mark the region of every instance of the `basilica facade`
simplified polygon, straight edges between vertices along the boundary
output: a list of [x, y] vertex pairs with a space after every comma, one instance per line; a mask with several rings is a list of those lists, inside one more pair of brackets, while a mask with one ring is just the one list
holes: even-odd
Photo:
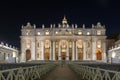
[[34, 60], [54, 60], [52, 61], [63, 60], [73, 61], [84, 60], [91, 60], [106, 61], [106, 31], [105, 26], [100, 24], [99, 22], [95, 25], [92, 24], [91, 28], [87, 28], [83, 23], [83, 26], [81, 27], [76, 24], [68, 24], [66, 17], [64, 17], [61, 24], [59, 24], [56, 26], [55, 24], [51, 24], [49, 28], [44, 26], [43, 24], [41, 28], [36, 28], [36, 25], [32, 25], [29, 23], [28, 22], [26, 26], [22, 26], [20, 40], [21, 38], [21, 62], [24, 62]]

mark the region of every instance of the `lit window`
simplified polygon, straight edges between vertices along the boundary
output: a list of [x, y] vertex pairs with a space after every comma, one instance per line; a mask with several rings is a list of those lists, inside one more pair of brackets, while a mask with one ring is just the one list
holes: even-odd
[[79, 30], [78, 35], [82, 35], [82, 32], [80, 31]]
[[31, 42], [32, 41], [28, 40], [26, 42], [26, 48], [30, 48], [30, 44]]
[[49, 32], [44, 33], [47, 35], [49, 35]]
[[69, 48], [72, 48], [72, 42], [69, 42]]
[[39, 35], [40, 35], [40, 32], [36, 33]]
[[87, 32], [87, 35], [90, 35], [90, 32]]
[[80, 40], [77, 42], [77, 47], [80, 48], [84, 47], [83, 46], [82, 44], [84, 43]]
[[13, 57], [16, 57], [16, 53], [14, 51], [13, 53]]
[[45, 43], [45, 48], [49, 48], [50, 47], [50, 43], [49, 40], [46, 40]]
[[25, 46], [28, 48], [30, 48], [30, 44], [29, 43]]
[[28, 31], [27, 30], [26, 35], [30, 35], [30, 31]]
[[57, 34], [58, 34], [57, 30], [56, 33]]
[[101, 35], [101, 31], [97, 31], [97, 35]]
[[101, 40], [98, 40], [97, 43], [97, 48], [101, 48]]
[[29, 35], [31, 33], [27, 32], [26, 35]]

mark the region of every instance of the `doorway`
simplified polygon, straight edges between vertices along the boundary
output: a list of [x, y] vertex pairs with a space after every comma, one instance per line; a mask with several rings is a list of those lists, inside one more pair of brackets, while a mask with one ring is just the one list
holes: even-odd
[[31, 52], [28, 48], [26, 51], [26, 61], [30, 60], [31, 58]]
[[49, 52], [46, 52], [45, 55], [45, 60], [49, 60]]
[[100, 49], [96, 50], [97, 61], [98, 60], [102, 60], [102, 51], [103, 50]]
[[66, 52], [62, 52], [61, 56], [62, 54], [62, 60], [66, 60]]

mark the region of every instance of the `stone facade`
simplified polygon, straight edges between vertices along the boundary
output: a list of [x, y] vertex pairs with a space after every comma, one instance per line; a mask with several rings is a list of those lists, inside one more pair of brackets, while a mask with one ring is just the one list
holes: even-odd
[[61, 24], [59, 24], [56, 26], [55, 24], [51, 24], [49, 29], [47, 26], [46, 28], [43, 24], [41, 28], [36, 28], [36, 26], [29, 23], [28, 22], [26, 26], [22, 26], [20, 40], [21, 38], [21, 62], [24, 62], [34, 60], [69, 60], [73, 61], [80, 60], [95, 60], [106, 61], [106, 31], [105, 26], [98, 22], [96, 25], [92, 25], [92, 27], [90, 28], [85, 27], [84, 23], [82, 27], [81, 27], [76, 24], [69, 25], [66, 18], [64, 17]]
[[120, 63], [120, 40], [119, 40], [117, 41], [116, 41], [114, 46], [110, 47], [108, 51], [108, 58], [110, 63]]
[[12, 45], [8, 46], [8, 44], [3, 44], [5, 43], [1, 42], [0, 47], [0, 61], [1, 63], [8, 62], [18, 62], [18, 56], [19, 58], [18, 54], [19, 52], [17, 48], [10, 46]]

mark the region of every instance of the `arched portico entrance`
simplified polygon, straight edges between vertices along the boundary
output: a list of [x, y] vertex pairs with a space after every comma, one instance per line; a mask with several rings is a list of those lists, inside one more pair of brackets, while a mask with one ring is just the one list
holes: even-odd
[[60, 44], [61, 52], [60, 50], [61, 54], [61, 58], [62, 60], [66, 60], [66, 58], [67, 54], [66, 56], [67, 50], [67, 41], [65, 40], [61, 40]]
[[50, 56], [50, 40], [45, 40], [45, 60], [49, 60]]
[[62, 60], [65, 60], [66, 58], [66, 52], [62, 52], [61, 57], [62, 55]]
[[96, 56], [97, 60], [102, 60], [102, 50], [101, 49], [97, 49], [96, 52]]
[[26, 61], [30, 60], [31, 58], [31, 53], [30, 49], [27, 49], [26, 52]]

